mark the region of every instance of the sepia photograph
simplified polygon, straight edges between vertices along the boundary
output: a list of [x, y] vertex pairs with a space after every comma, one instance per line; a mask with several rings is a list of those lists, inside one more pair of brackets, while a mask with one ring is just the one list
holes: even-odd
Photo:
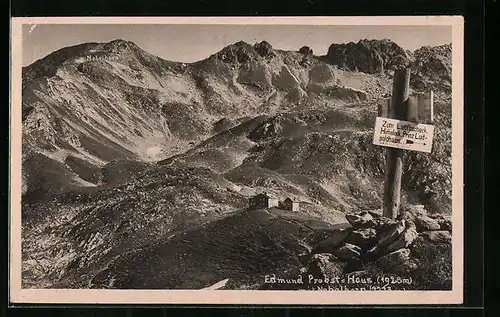
[[10, 264], [11, 302], [64, 303], [305, 304], [460, 304], [463, 294], [463, 23], [462, 17], [208, 18], [67, 18], [13, 18], [12, 44]]

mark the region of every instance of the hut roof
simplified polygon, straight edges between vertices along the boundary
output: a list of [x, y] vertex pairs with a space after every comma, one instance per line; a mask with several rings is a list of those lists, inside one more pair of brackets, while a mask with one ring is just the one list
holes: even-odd
[[277, 197], [273, 195], [266, 192], [264, 193], [260, 193], [252, 197], [256, 197], [263, 196], [270, 199], [277, 199]]

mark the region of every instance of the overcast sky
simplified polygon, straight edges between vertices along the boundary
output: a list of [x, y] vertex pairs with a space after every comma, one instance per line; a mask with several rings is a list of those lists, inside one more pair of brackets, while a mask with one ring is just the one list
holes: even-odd
[[274, 48], [286, 50], [298, 50], [301, 46], [306, 45], [312, 48], [315, 55], [325, 55], [331, 43], [341, 43], [356, 42], [362, 39], [390, 39], [402, 47], [412, 51], [423, 46], [433, 46], [451, 43], [451, 26], [385, 26], [349, 25], [319, 26], [297, 25], [191, 25], [167, 24], [131, 25], [123, 24], [119, 25], [79, 24], [39, 24], [39, 25], [23, 25], [23, 65], [26, 66], [60, 48], [87, 42], [108, 42], [115, 39], [120, 39], [132, 41], [146, 51], [167, 60], [183, 62], [191, 62], [201, 60], [218, 51], [228, 45], [242, 40], [251, 44], [265, 40], [269, 42]]

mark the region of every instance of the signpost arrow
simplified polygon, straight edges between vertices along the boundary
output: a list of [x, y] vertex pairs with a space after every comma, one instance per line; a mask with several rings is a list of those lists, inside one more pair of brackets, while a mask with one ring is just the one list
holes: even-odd
[[406, 144], [420, 144], [425, 146], [426, 144], [427, 143], [422, 143], [410, 140], [406, 140]]

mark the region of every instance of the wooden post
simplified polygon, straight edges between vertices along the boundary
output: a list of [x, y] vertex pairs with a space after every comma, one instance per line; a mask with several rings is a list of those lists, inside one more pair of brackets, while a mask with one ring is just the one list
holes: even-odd
[[416, 96], [409, 96], [409, 98], [407, 104], [407, 116], [406, 120], [412, 122], [419, 122], [420, 118], [419, 109], [420, 100], [419, 96], [415, 97]]
[[378, 117], [389, 117], [390, 99], [385, 100], [385, 99], [383, 100], [379, 100], [378, 107]]
[[[402, 149], [388, 148], [386, 156], [387, 166], [384, 193], [383, 215], [392, 219], [396, 218], [398, 214], [400, 206], [400, 197], [402, 170]], [[394, 76], [392, 96], [389, 111], [389, 117], [395, 119], [402, 120], [406, 120], [409, 94], [410, 68], [406, 69], [400, 69], [395, 71]]]
[[433, 90], [427, 92], [419, 94], [415, 96], [410, 96], [408, 100], [407, 115], [406, 121], [409, 121], [419, 123], [430, 123], [434, 121], [433, 106]]
[[419, 117], [420, 121], [429, 122], [433, 122], [434, 118], [434, 108], [433, 110], [434, 94], [432, 90], [419, 95], [418, 105], [419, 107], [418, 111], [419, 113]]

